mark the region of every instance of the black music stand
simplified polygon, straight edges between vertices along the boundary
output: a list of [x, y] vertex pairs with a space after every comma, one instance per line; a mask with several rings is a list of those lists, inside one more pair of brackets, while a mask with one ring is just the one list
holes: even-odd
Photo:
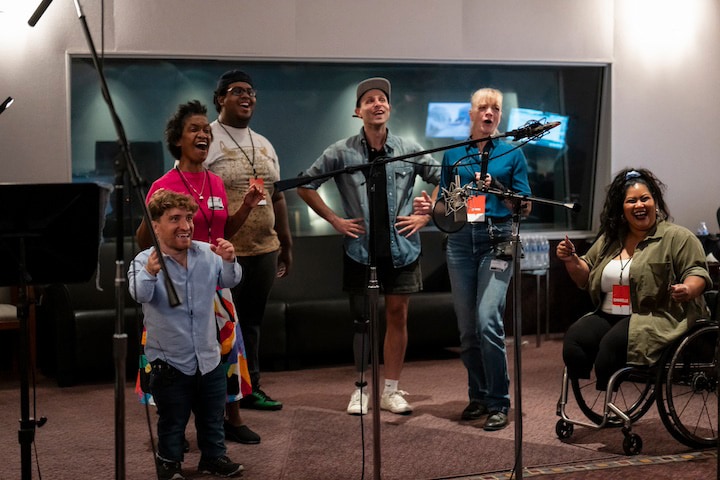
[[0, 264], [4, 266], [0, 271], [0, 286], [19, 286], [19, 300], [17, 308], [20, 325], [20, 341], [19, 358], [21, 390], [21, 416], [18, 436], [21, 447], [21, 468], [23, 480], [31, 479], [31, 445], [34, 441], [35, 427], [44, 425], [46, 418], [36, 419], [30, 417], [29, 402], [29, 370], [34, 367], [29, 360], [30, 343], [27, 321], [29, 308], [27, 290], [28, 286], [55, 283], [79, 283], [87, 281], [91, 278], [97, 266], [101, 227], [108, 191], [93, 183], [73, 184], [0, 184]]

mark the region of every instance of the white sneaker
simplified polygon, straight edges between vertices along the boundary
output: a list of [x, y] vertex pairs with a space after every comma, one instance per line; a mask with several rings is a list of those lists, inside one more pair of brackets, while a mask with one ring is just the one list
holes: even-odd
[[354, 390], [347, 408], [347, 413], [351, 415], [366, 415], [368, 412], [368, 394], [362, 391], [359, 388]]
[[401, 390], [397, 390], [389, 393], [383, 393], [381, 400], [380, 406], [382, 410], [386, 410], [398, 414], [410, 414], [413, 410], [412, 406], [402, 397], [408, 394], [407, 392]]

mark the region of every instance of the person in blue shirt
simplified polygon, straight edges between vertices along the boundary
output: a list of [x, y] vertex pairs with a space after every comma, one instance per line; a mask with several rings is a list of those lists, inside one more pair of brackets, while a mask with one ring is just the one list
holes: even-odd
[[[503, 319], [506, 303], [506, 294], [512, 274], [512, 258], [503, 252], [511, 236], [513, 204], [495, 195], [476, 191], [469, 199], [470, 205], [481, 206], [484, 202], [484, 218], [468, 223], [462, 228], [448, 235], [447, 250], [447, 261], [453, 299], [461, 339], [461, 357], [468, 374], [468, 387], [469, 403], [460, 416], [464, 420], [475, 420], [487, 415], [483, 428], [489, 432], [507, 427], [510, 402], [508, 372]], [[514, 145], [493, 137], [499, 133], [497, 129], [502, 117], [503, 94], [496, 89], [485, 88], [475, 91], [471, 98], [471, 139], [489, 139], [469, 146], [462, 146], [446, 151], [443, 158], [440, 187], [447, 189], [459, 179], [458, 187], [476, 183], [501, 189], [507, 189], [522, 195], [530, 195], [527, 164], [524, 154]], [[433, 207], [432, 199], [424, 192], [414, 202], [414, 213], [430, 214]], [[531, 202], [521, 202], [522, 215], [530, 214]], [[487, 159], [487, 176], [481, 180], [483, 154]]]
[[[194, 230], [193, 217], [199, 207], [192, 197], [161, 188], [149, 199], [148, 208], [161, 252], [152, 247], [141, 252], [133, 260], [128, 273], [128, 283], [131, 296], [142, 305], [147, 338], [145, 352], [151, 367], [149, 386], [157, 406], [158, 418], [158, 445], [155, 462], [158, 478], [162, 480], [182, 480], [183, 443], [185, 430], [190, 414], [194, 414], [201, 457], [198, 467], [200, 472], [226, 477], [241, 473], [243, 466], [230, 460], [226, 455], [223, 424], [226, 395], [226, 382], [217, 332], [213, 303], [217, 288], [230, 288], [239, 283], [242, 275], [232, 244], [223, 238], [217, 238], [216, 245], [192, 240]], [[160, 269], [160, 253], [181, 304], [177, 306], [170, 306], [166, 284], [166, 273]]]
[[[378, 278], [385, 300], [386, 331], [383, 351], [385, 382], [380, 404], [381, 409], [398, 414], [410, 414], [413, 408], [404, 398], [406, 392], [397, 389], [408, 341], [407, 316], [410, 294], [422, 290], [422, 279], [419, 262], [420, 250], [419, 230], [427, 224], [428, 216], [412, 214], [412, 192], [417, 176], [436, 186], [440, 178], [439, 164], [429, 155], [420, 155], [406, 160], [384, 163], [376, 160], [415, 153], [424, 150], [415, 142], [391, 134], [387, 126], [391, 110], [390, 98], [391, 86], [387, 79], [376, 77], [364, 80], [357, 86], [355, 116], [363, 121], [359, 134], [330, 145], [304, 174], [314, 176], [350, 167], [373, 164], [372, 168], [360, 168], [351, 173], [344, 173], [334, 178], [342, 200], [344, 215], [336, 213], [323, 201], [317, 190], [328, 177], [317, 179], [297, 189], [298, 195], [319, 215], [344, 236], [344, 258], [343, 289], [348, 292], [355, 329], [354, 346], [355, 362], [358, 372], [365, 372], [367, 365], [369, 308], [367, 290], [371, 248], [368, 231], [374, 233], [374, 257]], [[367, 414], [368, 396], [362, 382], [354, 391], [347, 408], [349, 415]]]

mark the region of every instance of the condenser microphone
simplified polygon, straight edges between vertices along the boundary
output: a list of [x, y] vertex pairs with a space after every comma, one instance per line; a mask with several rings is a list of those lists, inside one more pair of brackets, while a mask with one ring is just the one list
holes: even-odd
[[525, 138], [536, 138], [545, 135], [550, 130], [560, 125], [560, 122], [556, 121], [552, 122], [542, 123], [538, 121], [529, 121], [521, 127], [506, 133], [505, 136], [512, 136], [515, 141]]
[[460, 176], [455, 174], [455, 182], [450, 184], [448, 189], [442, 188], [442, 194], [446, 207], [446, 215], [453, 214], [455, 222], [467, 222], [467, 202], [468, 194], [466, 188], [460, 186]]

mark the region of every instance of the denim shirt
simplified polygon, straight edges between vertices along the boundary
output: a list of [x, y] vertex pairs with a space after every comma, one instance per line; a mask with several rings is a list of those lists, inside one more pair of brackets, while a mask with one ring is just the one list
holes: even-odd
[[[399, 161], [392, 161], [386, 164], [387, 199], [389, 215], [390, 247], [394, 267], [399, 268], [408, 265], [420, 256], [420, 238], [418, 232], [406, 238], [398, 232], [395, 225], [398, 216], [408, 216], [412, 214], [413, 189], [417, 175], [427, 182], [437, 186], [440, 179], [440, 164], [428, 154]], [[303, 174], [309, 176], [315, 176], [334, 171], [368, 164], [369, 150], [362, 128], [359, 134], [337, 142], [329, 146], [317, 160]], [[366, 185], [366, 179], [362, 169], [336, 175], [334, 179], [340, 193], [346, 218], [364, 218], [365, 230], [369, 232], [369, 200]], [[423, 150], [416, 142], [392, 135], [388, 132], [385, 147], [388, 157], [396, 157], [419, 152]], [[344, 240], [345, 251], [350, 258], [362, 264], [369, 264], [368, 235], [364, 234], [357, 239], [346, 236]], [[315, 180], [301, 187], [317, 190], [329, 177]]]

